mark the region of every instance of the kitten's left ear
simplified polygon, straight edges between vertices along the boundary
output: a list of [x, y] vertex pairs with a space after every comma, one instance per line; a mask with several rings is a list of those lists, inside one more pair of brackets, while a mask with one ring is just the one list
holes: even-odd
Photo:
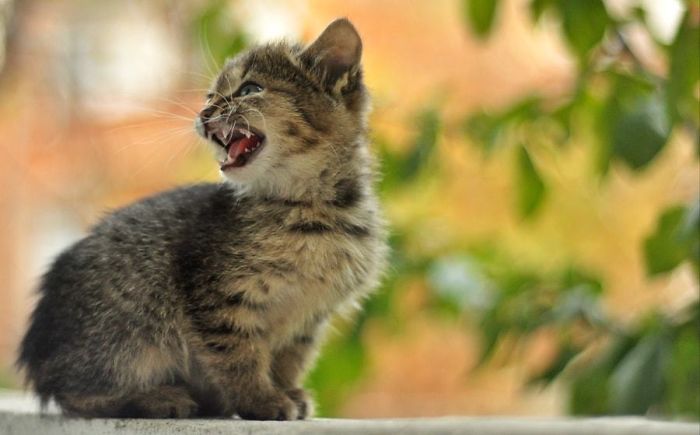
[[343, 18], [332, 21], [315, 41], [302, 52], [301, 59], [309, 66], [320, 74], [322, 80], [326, 86], [333, 87], [339, 79], [347, 73], [354, 74], [359, 67], [362, 50], [362, 43], [359, 35], [355, 28], [348, 19]]

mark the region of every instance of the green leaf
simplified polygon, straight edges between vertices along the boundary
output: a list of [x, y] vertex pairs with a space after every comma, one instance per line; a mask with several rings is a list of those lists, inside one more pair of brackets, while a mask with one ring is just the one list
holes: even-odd
[[581, 61], [585, 61], [591, 49], [597, 45], [602, 39], [606, 29], [611, 20], [608, 15], [602, 0], [559, 0], [557, 4], [562, 21], [564, 34], [571, 48]]
[[372, 140], [378, 150], [379, 160], [381, 163], [381, 172], [383, 175], [380, 181], [380, 190], [383, 195], [389, 196], [394, 191], [404, 185], [401, 175], [401, 168], [403, 160], [403, 156], [391, 149], [385, 138], [375, 134]]
[[486, 315], [481, 323], [480, 328], [482, 339], [480, 356], [477, 362], [477, 367], [483, 366], [493, 355], [502, 336], [507, 333], [510, 326], [506, 323], [499, 321], [488, 315]]
[[602, 370], [609, 374], [614, 370], [632, 349], [636, 347], [639, 342], [640, 338], [638, 335], [629, 335], [621, 334], [615, 336], [610, 344], [595, 365]]
[[347, 336], [335, 338], [325, 345], [317, 364], [307, 378], [306, 385], [315, 392], [318, 401], [319, 415], [328, 416], [335, 415], [350, 389], [361, 377], [365, 364], [364, 351], [359, 341]]
[[561, 280], [562, 287], [568, 291], [582, 286], [590, 293], [597, 296], [601, 295], [603, 291], [603, 285], [600, 279], [592, 274], [591, 272], [583, 270], [574, 266], [571, 266], [564, 270]]
[[663, 394], [665, 384], [663, 376], [669, 359], [669, 350], [670, 344], [667, 336], [663, 334], [658, 334], [645, 336], [632, 351], [627, 354], [612, 374], [610, 380], [610, 403], [611, 411], [617, 414], [644, 414], [654, 405], [658, 403]]
[[692, 122], [697, 127], [700, 122], [700, 104], [695, 91], [700, 80], [700, 57], [698, 51], [698, 46], [700, 39], [700, 27], [696, 21], [691, 20], [691, 12], [687, 10], [678, 32], [670, 48], [670, 70], [667, 85], [667, 100], [670, 118], [674, 124], [681, 122]]
[[600, 356], [587, 367], [572, 376], [571, 394], [569, 405], [571, 414], [578, 415], [606, 415], [611, 413], [609, 404], [610, 398], [610, 374], [615, 368], [637, 344], [639, 340], [636, 336], [620, 335], [615, 337]]
[[470, 26], [478, 37], [483, 38], [487, 37], [492, 29], [499, 1], [497, 0], [463, 0], [463, 9]]
[[700, 200], [697, 200], [694, 205], [687, 207], [684, 222], [679, 234], [680, 240], [685, 240], [688, 245], [688, 257], [695, 268], [696, 276], [700, 274]]
[[698, 259], [698, 245], [700, 244], [698, 206], [687, 209], [681, 206], [676, 206], [666, 210], [659, 219], [655, 232], [644, 241], [644, 250], [647, 272], [651, 275], [667, 272], [675, 268], [683, 261], [689, 257], [697, 265]]
[[629, 110], [622, 112], [616, 120], [612, 133], [613, 147], [613, 154], [624, 161], [632, 168], [639, 169], [647, 165], [660, 151], [666, 143], [670, 133], [670, 129], [662, 101], [659, 95], [655, 94], [648, 97], [637, 100]]
[[210, 69], [217, 69], [222, 66], [226, 58], [233, 56], [244, 48], [248, 42], [243, 30], [232, 21], [229, 11], [230, 3], [224, 0], [215, 0], [208, 3], [204, 9], [195, 17], [192, 26], [193, 35], [198, 42], [207, 63], [212, 63], [216, 65], [209, 65]]
[[434, 110], [427, 110], [417, 116], [418, 132], [416, 136], [408, 146], [408, 152], [393, 152], [385, 139], [380, 136], [373, 137], [373, 141], [379, 150], [383, 176], [380, 185], [381, 190], [384, 195], [391, 195], [392, 191], [405, 185], [407, 181], [411, 181], [418, 176], [435, 148], [441, 126], [439, 114]]
[[611, 73], [611, 90], [604, 109], [600, 112], [601, 122], [600, 127], [603, 133], [601, 160], [600, 165], [604, 173], [607, 169], [610, 156], [620, 160], [633, 169], [642, 169], [652, 161], [664, 147], [670, 134], [670, 125], [661, 95], [654, 85], [645, 78], [640, 76]]
[[600, 415], [606, 415], [610, 413], [609, 408], [608, 374], [601, 370], [596, 370], [588, 373], [584, 376], [575, 377], [571, 385], [571, 390], [569, 402], [569, 412], [573, 415], [581, 415], [585, 416]]
[[482, 110], [469, 117], [464, 124], [463, 131], [474, 141], [481, 146], [487, 155], [496, 148], [503, 145], [508, 136], [509, 130], [526, 123], [531, 123], [542, 116], [541, 99], [535, 96], [529, 96], [504, 110], [499, 112], [491, 113]]
[[412, 146], [409, 154], [401, 164], [400, 173], [402, 180], [406, 181], [415, 178], [419, 171], [423, 166], [429, 157], [436, 145], [440, 126], [440, 119], [438, 113], [434, 110], [428, 110], [419, 116], [418, 122], [419, 128], [419, 132]]
[[544, 13], [546, 9], [550, 7], [554, 4], [555, 0], [531, 0], [529, 7], [531, 16], [534, 21], [538, 21]]
[[518, 211], [521, 216], [525, 218], [529, 218], [533, 216], [543, 202], [546, 192], [546, 187], [529, 154], [524, 146], [520, 146], [518, 150], [517, 161], [517, 171]]
[[547, 384], [551, 383], [558, 377], [559, 377], [573, 359], [580, 353], [581, 349], [577, 348], [569, 343], [564, 343], [561, 347], [557, 356], [549, 367], [541, 374], [528, 382], [531, 383], [536, 383], [543, 382]]
[[696, 302], [693, 316], [683, 325], [678, 337], [674, 340], [671, 361], [666, 372], [668, 391], [666, 397], [667, 407], [666, 411], [672, 415], [679, 415], [700, 419], [700, 370], [700, 341], [698, 337], [699, 320], [698, 315], [698, 306]]
[[464, 132], [473, 140], [480, 145], [484, 152], [488, 155], [499, 145], [504, 125], [502, 119], [496, 116], [490, 115], [485, 112], [478, 112], [467, 119], [464, 125]]

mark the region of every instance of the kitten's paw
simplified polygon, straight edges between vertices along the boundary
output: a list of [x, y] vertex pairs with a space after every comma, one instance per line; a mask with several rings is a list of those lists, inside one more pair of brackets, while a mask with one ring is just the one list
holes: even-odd
[[189, 398], [183, 397], [178, 399], [172, 400], [156, 407], [155, 408], [156, 412], [160, 417], [157, 416], [153, 418], [192, 418], [198, 416], [199, 408], [197, 404]]
[[313, 401], [311, 397], [304, 389], [300, 388], [293, 388], [286, 391], [287, 396], [295, 403], [298, 412], [297, 419], [304, 419], [313, 415], [314, 411], [314, 405]]
[[120, 413], [122, 417], [135, 418], [191, 418], [197, 416], [198, 412], [198, 405], [189, 395], [186, 390], [175, 387], [162, 387], [150, 392], [135, 397], [123, 405]]
[[253, 398], [248, 398], [244, 404], [239, 405], [238, 414], [241, 418], [251, 420], [294, 420], [298, 418], [298, 412], [297, 405], [283, 392], [275, 391], [269, 394], [260, 396]]

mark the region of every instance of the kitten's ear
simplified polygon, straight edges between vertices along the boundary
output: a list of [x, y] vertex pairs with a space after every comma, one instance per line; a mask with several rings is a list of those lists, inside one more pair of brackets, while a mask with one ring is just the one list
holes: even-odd
[[359, 67], [362, 49], [362, 41], [357, 31], [348, 19], [342, 18], [331, 22], [317, 39], [301, 53], [301, 58], [305, 64], [318, 71], [325, 85], [333, 86], [345, 73], [354, 73]]

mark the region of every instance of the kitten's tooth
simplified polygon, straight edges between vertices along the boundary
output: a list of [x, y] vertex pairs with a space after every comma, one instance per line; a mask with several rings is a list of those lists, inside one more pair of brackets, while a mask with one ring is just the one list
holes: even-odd
[[221, 129], [215, 133], [216, 137], [223, 143], [225, 144], [227, 140], [227, 136], [225, 131], [225, 127], [224, 129]]
[[224, 130], [225, 132], [225, 142], [228, 142], [234, 130], [232, 126], [229, 126], [228, 128]]

